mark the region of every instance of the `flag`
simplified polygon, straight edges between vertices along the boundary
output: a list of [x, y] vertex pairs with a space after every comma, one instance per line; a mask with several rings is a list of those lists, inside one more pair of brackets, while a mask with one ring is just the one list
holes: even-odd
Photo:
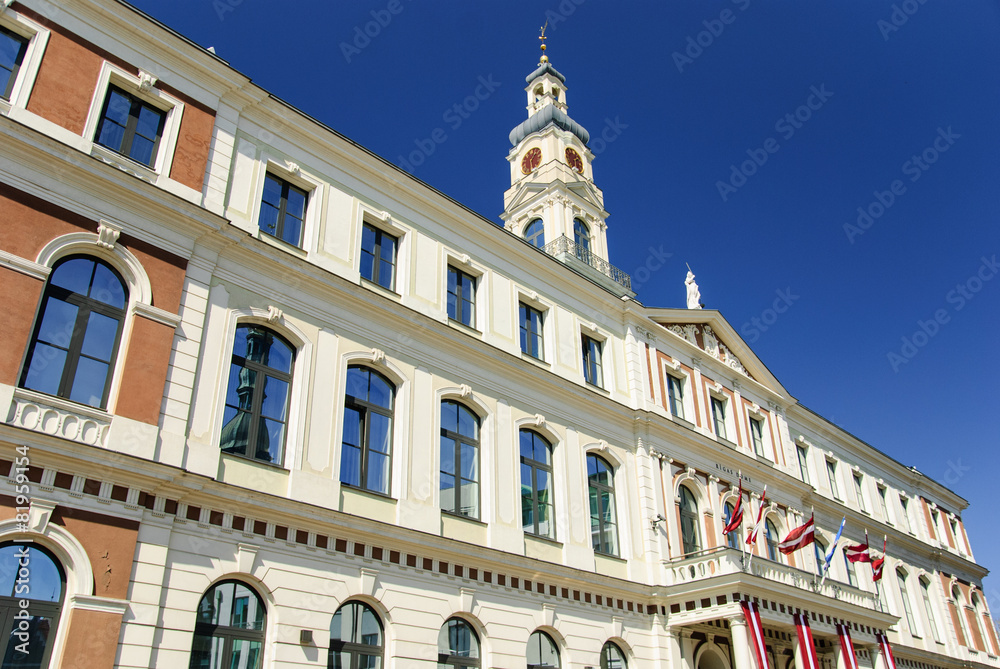
[[738, 497], [733, 512], [728, 523], [723, 530], [723, 534], [727, 535], [732, 532], [738, 530], [742, 523], [743, 517], [743, 501], [742, 480], [741, 476], [739, 482]]
[[871, 562], [873, 574], [873, 582], [878, 582], [882, 578], [885, 559], [885, 552], [887, 544], [887, 535], [884, 539], [883, 552], [882, 557], [876, 559], [872, 559]]
[[839, 541], [841, 537], [846, 521], [846, 516], [844, 516], [837, 534], [831, 545], [831, 546], [825, 557], [825, 562], [823, 567], [824, 575], [828, 572]]
[[814, 518], [812, 515], [807, 522], [791, 531], [779, 545], [779, 551], [784, 554], [790, 554], [814, 542]]
[[793, 617], [796, 627], [800, 649], [805, 669], [820, 669], [821, 665], [817, 657], [815, 646], [808, 621], [808, 617], [804, 614], [798, 613], [794, 613]]
[[756, 521], [752, 530], [745, 542], [748, 545], [754, 545], [756, 542], [758, 534], [764, 522], [764, 511], [766, 507], [766, 484], [765, 486], [759, 502], [759, 507]]
[[862, 544], [846, 546], [844, 549], [844, 553], [847, 560], [853, 563], [858, 562], [871, 562], [871, 557], [869, 551], [869, 547], [867, 543], [862, 543]]
[[849, 669], [859, 669], [853, 645], [850, 634], [849, 625], [837, 624], [836, 627], [840, 640], [842, 655], [844, 661], [844, 665]]
[[884, 634], [880, 633], [875, 635], [881, 650], [887, 669], [896, 669], [896, 665], [892, 651], [887, 636]]
[[740, 602], [749, 630], [749, 635], [759, 669], [771, 669], [768, 655], [766, 649], [766, 643], [764, 637], [764, 632], [757, 603], [747, 600], [743, 600]]

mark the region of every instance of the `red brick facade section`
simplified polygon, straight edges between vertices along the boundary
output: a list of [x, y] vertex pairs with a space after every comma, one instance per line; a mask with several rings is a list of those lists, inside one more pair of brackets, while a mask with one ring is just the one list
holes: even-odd
[[171, 178], [198, 191], [202, 189], [211, 143], [215, 119], [213, 113], [198, 106], [187, 104], [184, 111], [170, 174]]
[[169, 326], [138, 316], [134, 320], [132, 333], [122, 372], [122, 379], [115, 410], [115, 414], [150, 424], [157, 424], [168, 370], [169, 354], [175, 330]]
[[0, 320], [0, 341], [4, 342], [4, 346], [0, 348], [0, 384], [17, 385], [23, 356], [30, 338], [33, 321], [44, 283], [39, 280], [6, 268], [0, 268], [0, 285], [4, 286], [5, 297], [3, 311], [3, 316]]
[[110, 612], [76, 609], [71, 612], [63, 654], [64, 662], [62, 666], [71, 666], [75, 669], [106, 669], [114, 666], [122, 623], [122, 615]]
[[27, 107], [28, 110], [78, 135], [82, 135], [104, 59], [84, 42], [51, 26], [52, 30]]

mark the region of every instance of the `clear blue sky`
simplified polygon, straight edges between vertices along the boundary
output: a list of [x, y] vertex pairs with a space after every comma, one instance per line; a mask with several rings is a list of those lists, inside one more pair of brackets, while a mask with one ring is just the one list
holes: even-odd
[[[998, 569], [1000, 549], [993, 512], [998, 475], [1000, 278], [991, 263], [1000, 251], [1000, 9], [990, 0], [852, 0], [832, 6], [814, 3], [738, 0], [613, 3], [587, 0], [477, 2], [396, 0], [266, 3], [238, 0], [138, 1], [134, 4], [201, 45], [208, 46], [266, 89], [397, 164], [440, 128], [445, 137], [413, 174], [495, 222], [509, 181], [507, 133], [525, 118], [524, 78], [538, 63], [538, 29], [549, 16], [549, 56], [567, 78], [569, 114], [605, 143], [595, 163], [595, 181], [605, 192], [612, 263], [639, 277], [652, 247], [674, 255], [639, 288], [639, 300], [652, 306], [684, 307], [685, 261], [695, 269], [705, 305], [720, 309], [795, 398], [873, 445], [949, 486], [972, 503], [964, 516], [979, 563]], [[485, 78], [494, 90], [469, 113], [448, 112], [475, 92]], [[781, 290], [792, 293], [790, 308], [774, 321], [767, 312]], [[1000, 587], [985, 585], [994, 613], [1000, 614]], [[731, 172], [755, 156], [762, 165], [745, 164], [745, 184]], [[860, 206], [873, 216], [858, 224]]]

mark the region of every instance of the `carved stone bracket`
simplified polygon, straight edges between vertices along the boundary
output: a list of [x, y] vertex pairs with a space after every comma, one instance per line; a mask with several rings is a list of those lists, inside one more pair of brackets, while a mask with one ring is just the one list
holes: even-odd
[[384, 364], [385, 360], [385, 352], [381, 349], [374, 347], [370, 351], [372, 362], [375, 364]]
[[269, 304], [266, 318], [269, 323], [273, 324], [277, 323], [283, 319], [283, 311], [279, 309], [272, 305]]
[[97, 244], [102, 247], [110, 250], [114, 248], [122, 230], [121, 226], [116, 225], [106, 220], [101, 219], [98, 228], [98, 237]]
[[140, 70], [139, 73], [139, 89], [143, 92], [149, 92], [159, 79], [150, 73]]

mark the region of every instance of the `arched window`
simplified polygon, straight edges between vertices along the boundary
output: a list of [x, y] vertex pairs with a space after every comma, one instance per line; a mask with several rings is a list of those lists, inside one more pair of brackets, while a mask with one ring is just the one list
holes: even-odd
[[[738, 527], [734, 531], [730, 532], [726, 535], [726, 541], [729, 548], [740, 549], [740, 543], [742, 540], [742, 527]], [[724, 507], [724, 517], [725, 521], [723, 525], [727, 525], [731, 522], [733, 514], [735, 510], [734, 504], [727, 502]]]
[[276, 464], [282, 464], [284, 443], [287, 429], [294, 349], [286, 339], [268, 329], [254, 324], [244, 324], [236, 328], [234, 345], [230, 368], [220, 445], [223, 452], [241, 455]]
[[960, 589], [957, 585], [953, 585], [951, 593], [955, 609], [955, 616], [959, 622], [961, 637], [960, 641], [964, 641], [964, 645], [970, 647], [974, 647], [974, 643], [971, 637], [967, 624], [965, 609], [965, 602]]
[[940, 634], [931, 600], [930, 587], [930, 581], [926, 577], [919, 579], [919, 583], [923, 602], [928, 623], [935, 641], [940, 642]]
[[189, 669], [199, 669], [221, 667], [238, 667], [242, 669], [260, 669], [262, 665], [266, 611], [260, 596], [251, 588], [242, 582], [229, 580], [217, 583], [206, 592], [199, 603]]
[[590, 246], [590, 233], [586, 224], [581, 219], [574, 219], [573, 229], [576, 252], [577, 256], [584, 260], [589, 262]]
[[522, 524], [525, 532], [552, 539], [555, 539], [555, 525], [553, 513], [552, 474], [552, 449], [548, 441], [536, 432], [529, 430], [520, 430], [520, 465], [522, 516]]
[[478, 417], [464, 405], [450, 400], [441, 402], [440, 469], [440, 489], [441, 507], [444, 511], [473, 518], [479, 518], [480, 491], [479, 486], [479, 478], [480, 422]]
[[604, 644], [601, 654], [601, 661], [600, 665], [601, 669], [627, 669], [628, 665], [624, 654], [618, 646], [609, 640]]
[[854, 563], [850, 562], [847, 558], [847, 554], [844, 552], [844, 559], [845, 569], [847, 576], [848, 584], [852, 586], [857, 587], [857, 581], [854, 569]]
[[452, 618], [446, 622], [439, 632], [438, 647], [438, 669], [446, 669], [450, 667], [480, 667], [480, 646], [478, 637], [471, 625], [467, 622], [459, 618]]
[[106, 408], [112, 375], [121, 337], [128, 301], [128, 292], [122, 277], [108, 264], [96, 258], [87, 256], [68, 256], [55, 264], [46, 284], [20, 381], [22, 387], [99, 408]]
[[988, 635], [988, 631], [989, 622], [984, 608], [978, 594], [973, 593], [971, 597], [971, 602], [982, 642], [982, 650], [992, 654], [990, 639]]
[[350, 366], [347, 371], [340, 481], [345, 484], [388, 495], [390, 491], [390, 477], [393, 407], [395, 388], [384, 376], [366, 367], [360, 366]]
[[538, 248], [542, 248], [545, 246], [544, 231], [543, 223], [541, 219], [534, 219], [525, 228], [524, 236], [527, 241]]
[[[3, 659], [2, 668], [42, 669], [48, 666], [64, 596], [65, 577], [59, 562], [45, 549], [33, 543], [14, 542], [0, 546], [0, 655]], [[21, 608], [21, 600], [28, 602], [26, 610]]]
[[773, 561], [780, 562], [780, 554], [778, 551], [779, 537], [777, 529], [771, 520], [765, 520], [765, 540], [767, 551], [767, 558]]
[[339, 608], [333, 617], [331, 624], [331, 633], [328, 665], [328, 669], [381, 669], [383, 657], [383, 627], [379, 617], [372, 608], [362, 602], [348, 602]]
[[534, 631], [529, 638], [526, 651], [527, 669], [558, 669], [560, 665], [560, 658], [557, 646], [549, 635], [541, 631]]
[[920, 636], [919, 630], [916, 626], [912, 613], [911, 604], [906, 582], [906, 574], [901, 569], [897, 569], [896, 574], [901, 602], [905, 615], [909, 631], [914, 636]]
[[685, 486], [680, 486], [680, 525], [683, 550], [686, 555], [701, 550], [699, 523], [699, 515], [697, 502], [692, 492]]
[[596, 552], [618, 556], [618, 545], [617, 526], [612, 469], [604, 459], [594, 454], [587, 454], [587, 463], [591, 525], [592, 545]]
[[826, 544], [820, 539], [817, 536], [814, 540], [814, 550], [816, 562], [817, 572], [820, 576], [822, 576], [825, 563], [825, 558], [827, 550]]

